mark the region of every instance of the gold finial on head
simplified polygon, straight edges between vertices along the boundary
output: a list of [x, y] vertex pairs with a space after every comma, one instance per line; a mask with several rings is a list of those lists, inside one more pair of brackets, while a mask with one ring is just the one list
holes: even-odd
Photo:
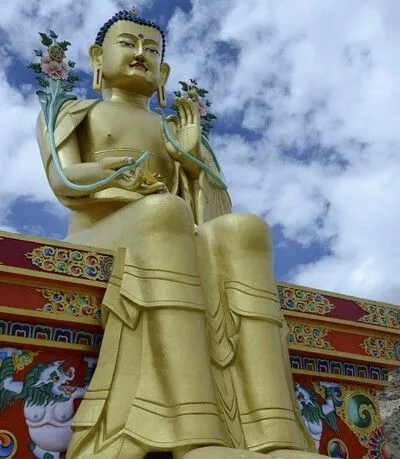
[[130, 15], [134, 17], [138, 15], [137, 9], [134, 7], [133, 6], [130, 12]]

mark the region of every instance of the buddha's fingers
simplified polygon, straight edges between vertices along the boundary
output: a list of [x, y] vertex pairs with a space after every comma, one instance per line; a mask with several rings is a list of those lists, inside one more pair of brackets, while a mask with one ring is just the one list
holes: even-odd
[[182, 98], [178, 98], [177, 100], [176, 98], [176, 104], [178, 108], [180, 121], [180, 125], [179, 128], [181, 128], [187, 124], [187, 120], [186, 111], [183, 105], [183, 103]]
[[[176, 115], [168, 115], [166, 119], [168, 123], [168, 124], [173, 130], [172, 135], [176, 136], [176, 131], [179, 127], [180, 123], [180, 120], [178, 116]], [[165, 133], [165, 131], [163, 128], [162, 132]]]
[[130, 164], [133, 164], [134, 160], [132, 157], [108, 157], [101, 159], [99, 162], [100, 165], [104, 170], [109, 169], [117, 169], [126, 166]]
[[141, 185], [143, 186], [138, 190], [137, 191], [143, 195], [153, 194], [162, 193], [168, 193], [168, 190], [166, 186], [163, 182], [158, 182], [153, 184], [145, 186]]
[[138, 166], [134, 174], [134, 175], [133, 179], [129, 187], [130, 190], [135, 190], [141, 186], [143, 180], [144, 174], [144, 170], [142, 166]]
[[192, 101], [194, 100], [189, 100], [189, 107], [191, 115], [191, 123], [197, 125], [199, 124], [200, 120], [199, 111], [196, 102]]
[[199, 110], [197, 104], [193, 101], [191, 101], [192, 112], [193, 118], [193, 123], [197, 125], [198, 124], [200, 124], [200, 115]]
[[[165, 147], [168, 154], [174, 159], [176, 159], [180, 154], [176, 149], [168, 138], [166, 133], [164, 127], [163, 127], [161, 132], [164, 144]], [[172, 136], [175, 137], [176, 133], [179, 129], [179, 117], [175, 115], [169, 115], [167, 118], [168, 123], [170, 128], [173, 128], [173, 132], [171, 132]]]
[[187, 121], [188, 125], [192, 125], [193, 123], [193, 101], [190, 99], [186, 99], [184, 102], [184, 106], [186, 113]]

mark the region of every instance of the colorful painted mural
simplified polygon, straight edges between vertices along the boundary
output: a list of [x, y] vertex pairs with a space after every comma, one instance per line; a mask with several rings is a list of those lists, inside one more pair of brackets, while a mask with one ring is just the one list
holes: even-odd
[[69, 355], [67, 359], [60, 359], [62, 352], [33, 350], [11, 347], [0, 347], [0, 458], [9, 458], [13, 457], [23, 459], [33, 458], [44, 459], [58, 459], [63, 458], [72, 434], [70, 423], [77, 408], [77, 402], [82, 399], [95, 368], [96, 358]]
[[[92, 249], [55, 241], [51, 241], [0, 232], [0, 459], [63, 458], [71, 433], [70, 423], [93, 373], [102, 338], [101, 304], [114, 259], [111, 252], [94, 253]], [[320, 452], [330, 457], [353, 459], [386, 459], [390, 457], [380, 419], [377, 392], [389, 384], [388, 375], [391, 369], [400, 367], [400, 329], [398, 307], [278, 282], [279, 297], [287, 324], [289, 354], [299, 411]]]
[[305, 424], [314, 440], [317, 450], [321, 453], [330, 457], [348, 459], [390, 459], [389, 449], [385, 441], [379, 411], [377, 392], [374, 388], [351, 384], [315, 380], [296, 377], [295, 390], [298, 401], [298, 407]]

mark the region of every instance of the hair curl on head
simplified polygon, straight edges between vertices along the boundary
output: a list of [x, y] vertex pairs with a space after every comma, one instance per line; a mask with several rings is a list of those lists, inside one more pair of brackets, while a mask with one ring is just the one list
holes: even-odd
[[119, 21], [129, 21], [137, 24], [146, 26], [151, 27], [159, 31], [161, 35], [162, 39], [162, 47], [161, 62], [163, 62], [165, 53], [165, 37], [164, 33], [158, 25], [152, 21], [135, 16], [130, 12], [126, 10], [121, 10], [123, 11], [118, 12], [101, 27], [96, 37], [95, 44], [102, 46], [104, 40], [107, 32], [111, 26], [115, 23]]

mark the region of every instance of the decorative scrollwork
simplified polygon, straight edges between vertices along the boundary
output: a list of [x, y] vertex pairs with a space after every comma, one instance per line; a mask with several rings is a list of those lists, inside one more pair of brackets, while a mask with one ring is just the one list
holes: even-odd
[[278, 286], [278, 292], [282, 309], [321, 315], [325, 315], [332, 311], [335, 307], [334, 305], [330, 303], [328, 299], [319, 293], [306, 291], [304, 290], [286, 287]]
[[325, 328], [302, 324], [288, 323], [289, 328], [289, 332], [288, 337], [289, 345], [298, 345], [306, 347], [318, 348], [327, 349], [334, 349], [331, 343], [325, 338], [329, 330]]
[[42, 270], [79, 278], [84, 278], [93, 280], [108, 281], [111, 276], [113, 261], [112, 256], [95, 253], [56, 247], [52, 246], [40, 246], [25, 254], [26, 258], [30, 259], [33, 265]]

